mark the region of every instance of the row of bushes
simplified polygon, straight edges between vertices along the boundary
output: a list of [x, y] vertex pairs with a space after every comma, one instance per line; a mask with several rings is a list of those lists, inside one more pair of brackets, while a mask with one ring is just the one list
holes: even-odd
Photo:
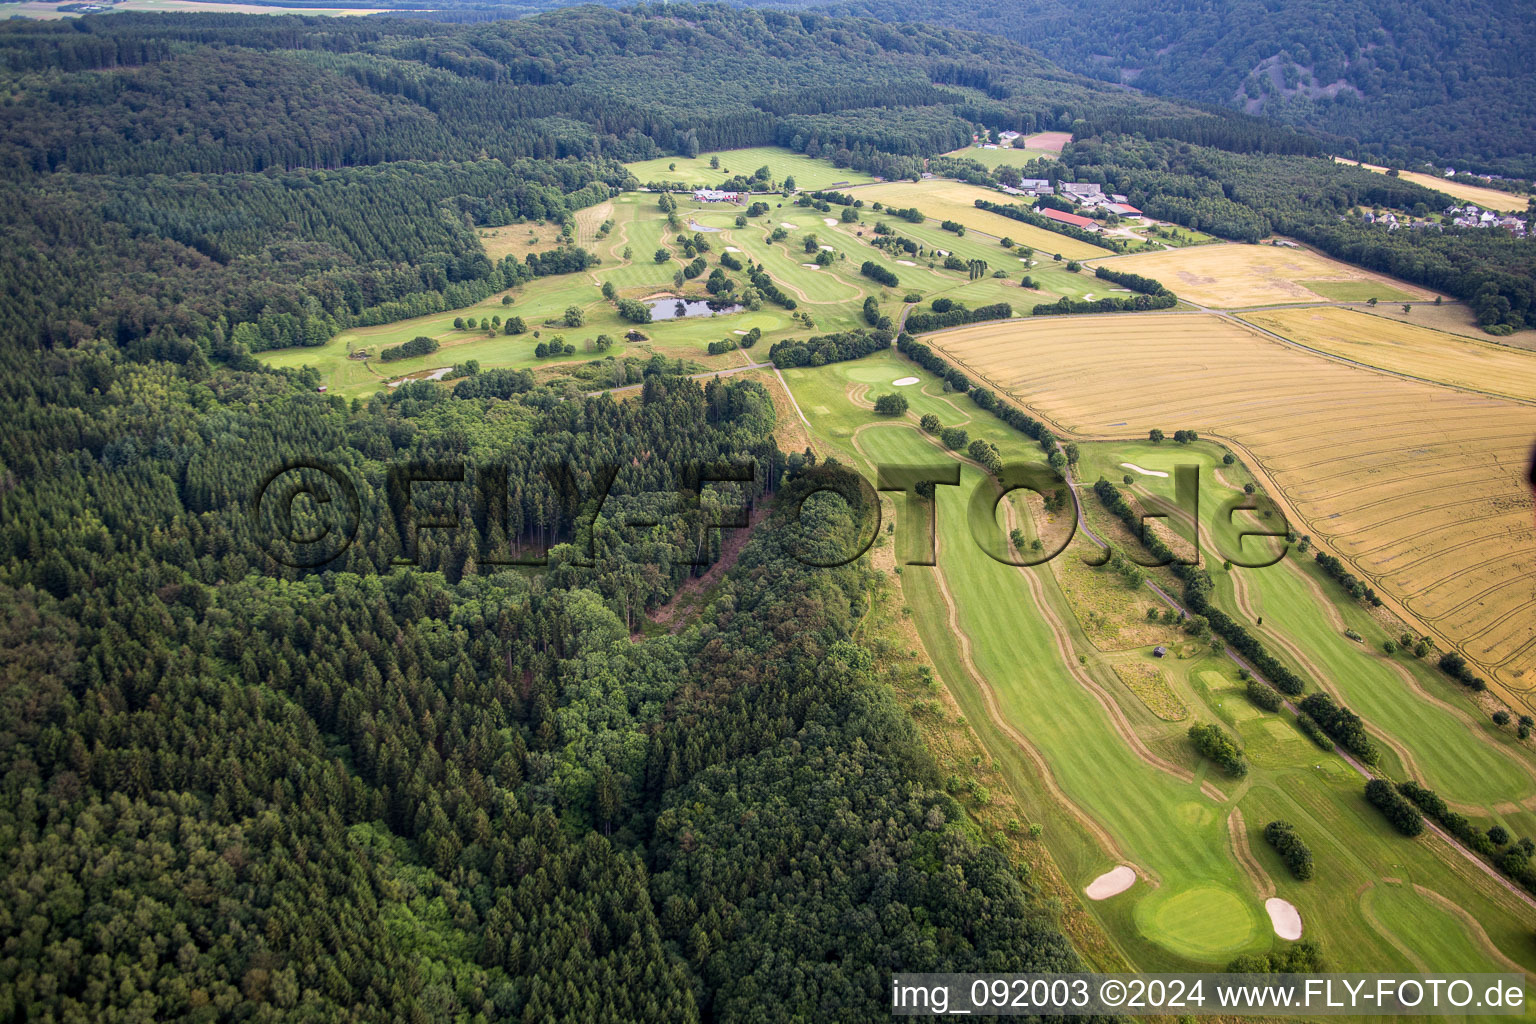
[[753, 327], [746, 335], [739, 337], [726, 337], [719, 341], [708, 343], [708, 354], [714, 356], [738, 349], [748, 349], [754, 346], [760, 338], [762, 333], [761, 328]]
[[990, 320], [1009, 319], [1013, 313], [1011, 304], [1004, 302], [968, 309], [959, 303], [951, 303], [942, 311], [938, 309], [938, 304], [946, 300], [935, 300], [932, 310], [927, 312], [915, 311], [908, 315], [905, 325], [909, 332], [918, 333]]
[[1368, 801], [1381, 810], [1391, 824], [1403, 835], [1414, 838], [1424, 831], [1423, 817], [1415, 806], [1406, 799], [1385, 779], [1372, 779], [1365, 785], [1365, 794]]
[[1441, 655], [1438, 661], [1438, 667], [1448, 675], [1477, 692], [1486, 689], [1486, 681], [1472, 672], [1465, 659], [1460, 655], [1454, 652], [1448, 652]]
[[888, 331], [859, 329], [852, 331], [811, 337], [808, 341], [788, 339], [775, 343], [770, 349], [769, 358], [779, 369], [807, 366], [820, 366], [834, 362], [852, 360], [889, 347], [892, 335]]
[[862, 202], [847, 194], [828, 190], [816, 191], [810, 193], [811, 198], [829, 203], [833, 203], [844, 206], [862, 206]]
[[1308, 880], [1313, 876], [1313, 857], [1309, 848], [1296, 832], [1292, 825], [1282, 820], [1269, 822], [1264, 829], [1264, 837], [1281, 857], [1296, 878], [1303, 881]]
[[1367, 764], [1374, 765], [1379, 759], [1379, 753], [1373, 741], [1366, 732], [1362, 720], [1345, 706], [1335, 704], [1331, 697], [1325, 693], [1317, 692], [1308, 696], [1299, 703], [1300, 710], [1308, 715], [1333, 739]]
[[784, 292], [770, 277], [766, 272], [759, 267], [749, 264], [748, 276], [753, 286], [765, 297], [786, 309], [792, 311], [797, 308], [796, 300]]
[[861, 274], [874, 280], [883, 285], [890, 287], [896, 287], [900, 284], [897, 275], [888, 269], [872, 261], [865, 261], [860, 268]]
[[1220, 765], [1227, 774], [1236, 778], [1244, 777], [1249, 771], [1248, 763], [1236, 743], [1214, 724], [1199, 723], [1189, 727], [1188, 736], [1199, 753]]
[[1279, 711], [1283, 705], [1283, 698], [1271, 687], [1250, 675], [1246, 684], [1246, 692], [1250, 702], [1263, 710], [1271, 713]]
[[1383, 603], [1371, 587], [1348, 571], [1348, 567], [1339, 559], [1320, 550], [1314, 550], [1314, 559], [1322, 569], [1354, 597], [1364, 600], [1375, 606], [1379, 606]]
[[387, 362], [426, 355], [436, 351], [440, 348], [440, 343], [431, 337], [423, 336], [418, 336], [400, 345], [385, 348], [380, 351], [379, 357], [382, 361]]
[[972, 386], [964, 373], [950, 364], [926, 345], [917, 341], [910, 333], [904, 332], [898, 336], [896, 345], [899, 352], [920, 366], [946, 380], [954, 391], [968, 394], [976, 405], [1037, 442], [1055, 466], [1065, 461], [1055, 437], [1043, 423], [1019, 409], [997, 398], [989, 389]]
[[1102, 265], [1094, 269], [1096, 277], [1143, 294], [1153, 295], [1172, 294], [1170, 290], [1158, 280], [1128, 272], [1112, 270]]
[[869, 326], [879, 329], [888, 330], [893, 326], [889, 316], [883, 315], [880, 311], [878, 302], [872, 295], [865, 299], [862, 312], [863, 318]]
[[1334, 743], [1327, 733], [1306, 713], [1302, 712], [1297, 714], [1297, 723], [1302, 732], [1320, 748], [1331, 753], [1334, 749]]
[[1063, 295], [1057, 302], [1036, 304], [1033, 308], [1033, 314], [1037, 316], [1124, 312], [1141, 312], [1171, 308], [1178, 302], [1177, 298], [1171, 291], [1156, 295], [1137, 295], [1130, 298], [1106, 297], [1090, 300], [1073, 300]]
[[1124, 251], [1124, 243], [1117, 239], [1071, 225], [1062, 223], [1035, 213], [1027, 207], [995, 203], [977, 198], [974, 203], [976, 207], [1011, 219], [1119, 252]]
[[1436, 793], [1412, 781], [1397, 783], [1397, 790], [1427, 816], [1439, 823], [1445, 830], [1470, 849], [1492, 861], [1496, 867], [1527, 890], [1536, 895], [1536, 872], [1530, 864], [1530, 857], [1536, 847], [1528, 838], [1503, 850], [1510, 838], [1501, 825], [1484, 832], [1465, 816], [1450, 809]]

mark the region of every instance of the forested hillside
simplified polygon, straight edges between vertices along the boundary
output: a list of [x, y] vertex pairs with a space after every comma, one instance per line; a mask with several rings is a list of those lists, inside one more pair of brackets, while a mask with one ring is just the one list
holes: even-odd
[[527, 20], [460, 27], [425, 21], [133, 15], [0, 25], [0, 73], [11, 95], [0, 139], [5, 191], [1, 227], [18, 257], [6, 263], [4, 326], [29, 343], [66, 343], [97, 334], [170, 352], [189, 336], [224, 358], [253, 347], [318, 343], [346, 326], [379, 322], [380, 307], [426, 311], [462, 305], [502, 287], [511, 271], [483, 258], [469, 228], [566, 215], [631, 182], [614, 161], [776, 143], [885, 176], [916, 175], [923, 157], [966, 144], [977, 121], [1023, 131], [1096, 124], [1246, 149], [1315, 152], [1316, 143], [1250, 119], [1220, 118], [1111, 92], [1062, 72], [1018, 47], [969, 34], [779, 13], [671, 6], [664, 17], [585, 7]]
[[1483, 171], [1536, 176], [1536, 91], [1526, 64], [1534, 41], [1531, 20], [1506, 6], [1462, 0], [1316, 0], [1301, 3], [1219, 2], [1029, 0], [980, 4], [957, 0], [852, 0], [832, 7], [893, 21], [923, 21], [995, 33], [1023, 43], [1075, 71], [1158, 95], [1242, 109], [1360, 143], [1363, 153], [1397, 161], [1433, 159]]
[[[778, 450], [772, 401], [758, 384], [686, 381], [674, 360], [623, 358], [619, 379], [642, 381], [627, 402], [492, 369], [455, 388], [420, 382], [355, 402], [316, 393], [311, 372], [264, 370], [251, 353], [484, 299], [495, 291], [591, 266], [571, 215], [634, 183], [615, 158], [780, 141], [888, 171], [965, 140], [976, 111], [1035, 128], [1109, 111], [1092, 87], [1007, 47], [986, 57], [976, 37], [716, 8], [670, 8], [664, 16], [582, 9], [538, 21], [482, 26], [226, 17], [128, 17], [0, 26], [8, 115], [0, 134], [6, 251], [0, 393], [0, 787], [0, 1019], [865, 1021], [883, 1014], [893, 970], [1067, 970], [1080, 964], [1026, 878], [955, 803], [854, 632], [876, 580], [864, 564], [812, 569], [792, 556], [839, 540], [873, 510], [813, 499], [792, 519], [808, 481], [839, 471]], [[722, 509], [774, 506], [690, 629], [646, 632], [643, 620], [719, 553]], [[355, 496], [351, 544], [311, 572], [301, 550], [348, 502], [263, 513], [263, 481], [324, 483], [302, 460], [322, 460]], [[523, 258], [488, 259], [476, 227], [549, 220], [559, 240]], [[702, 486], [698, 466], [750, 469], [747, 482]], [[464, 465], [462, 484], [401, 482]], [[457, 512], [460, 529], [421, 528], [418, 520]], [[1187, 116], [1145, 103], [1121, 116]], [[506, 567], [548, 550], [545, 568]], [[601, 520], [592, 493], [613, 478]]]

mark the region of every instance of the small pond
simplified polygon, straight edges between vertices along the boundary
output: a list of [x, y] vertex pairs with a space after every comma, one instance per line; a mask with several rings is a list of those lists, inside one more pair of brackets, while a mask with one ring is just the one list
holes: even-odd
[[687, 317], [696, 317], [739, 312], [743, 307], [738, 304], [716, 300], [688, 299], [668, 297], [646, 301], [645, 305], [649, 308], [653, 320], [664, 320]]

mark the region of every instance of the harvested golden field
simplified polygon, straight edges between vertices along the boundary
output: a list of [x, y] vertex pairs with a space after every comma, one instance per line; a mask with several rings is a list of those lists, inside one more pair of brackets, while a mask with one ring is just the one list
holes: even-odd
[[1326, 295], [1307, 286], [1314, 283], [1326, 288], [1329, 282], [1363, 282], [1376, 284], [1377, 297], [1383, 300], [1433, 298], [1421, 288], [1374, 274], [1300, 247], [1226, 243], [1115, 257], [1103, 264], [1115, 270], [1131, 272], [1158, 279], [1181, 297], [1202, 305], [1223, 309], [1273, 304], [1328, 301], [1346, 296]]
[[1242, 319], [1311, 348], [1398, 373], [1528, 401], [1536, 401], [1536, 354], [1492, 343], [1475, 341], [1354, 310], [1335, 307], [1321, 307], [1257, 312], [1244, 315]]
[[[1059, 253], [1068, 259], [1087, 259], [1110, 254], [1110, 250], [976, 208], [974, 204], [977, 199], [998, 203], [1011, 203], [1014, 198], [996, 191], [951, 180], [934, 178], [916, 182], [906, 181], [890, 182], [859, 188], [855, 194], [867, 204], [877, 201], [898, 208], [917, 207], [932, 221], [953, 220], [969, 229], [998, 237], [1011, 237], [1018, 242], [1048, 253]], [[900, 230], [900, 221], [893, 221], [893, 226]]]
[[[1476, 204], [1487, 209], [1499, 211], [1522, 212], [1526, 210], [1529, 197], [1478, 186], [1453, 182], [1437, 176], [1411, 171], [1399, 171], [1400, 178], [1444, 193], [1458, 199]], [[1359, 166], [1385, 174], [1387, 167], [1335, 158], [1337, 162]]]
[[1523, 482], [1525, 461], [1536, 432], [1536, 406], [1396, 377], [1312, 354], [1215, 315], [1180, 313], [1031, 319], [969, 327], [926, 339], [978, 377], [1068, 431], [1089, 437], [1144, 437], [1149, 429], [1192, 429], [1222, 438], [1246, 453], [1249, 466], [1289, 507], [1297, 528], [1350, 562], [1397, 611], [1420, 624], [1446, 650], [1456, 648], [1506, 697], [1536, 711], [1536, 529], [1532, 499]]
[[1027, 148], [1043, 150], [1052, 153], [1059, 154], [1072, 137], [1070, 132], [1040, 132], [1021, 140]]

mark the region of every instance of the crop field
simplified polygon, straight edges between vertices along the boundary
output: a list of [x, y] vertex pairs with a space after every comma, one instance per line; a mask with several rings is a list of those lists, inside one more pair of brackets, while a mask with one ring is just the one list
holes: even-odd
[[1297, 527], [1351, 562], [1395, 608], [1439, 640], [1442, 650], [1457, 649], [1509, 700], [1536, 709], [1536, 531], [1532, 531], [1532, 502], [1522, 478], [1530, 440], [1536, 433], [1536, 407], [1389, 376], [1313, 355], [1208, 314], [1047, 318], [979, 326], [933, 336], [932, 343], [1000, 390], [1064, 428], [1085, 436], [1145, 436], [1149, 428], [1189, 429], [1230, 439], [1287, 503]]
[[1528, 401], [1536, 401], [1536, 353], [1487, 342], [1470, 341], [1406, 322], [1392, 320], [1359, 311], [1329, 307], [1245, 313], [1244, 320], [1314, 349], [1394, 372]]
[[1067, 143], [1071, 142], [1071, 132], [1050, 131], [1037, 133], [1026, 137], [1022, 140], [1027, 147], [1041, 150], [1058, 155]]
[[[917, 207], [933, 221], [952, 220], [972, 230], [999, 238], [1007, 237], [1046, 253], [1059, 253], [1069, 259], [1085, 259], [1109, 255], [1109, 250], [977, 208], [973, 204], [978, 199], [996, 203], [1008, 203], [1014, 198], [994, 190], [955, 181], [935, 178], [916, 182], [907, 181], [882, 183], [861, 188], [854, 194], [868, 204], [877, 201], [898, 208]], [[892, 221], [892, 226], [901, 229], [901, 222]]]
[[[1142, 971], [1222, 964], [1238, 953], [1278, 947], [1261, 904], [1272, 893], [1294, 902], [1334, 970], [1414, 970], [1447, 948], [1478, 970], [1508, 969], [1507, 953], [1529, 969], [1529, 913], [1443, 845], [1402, 840], [1360, 796], [1360, 780], [1339, 758], [1319, 752], [1285, 716], [1262, 713], [1247, 700], [1230, 661], [1197, 652], [1157, 663], [1156, 710], [1122, 682], [1118, 668], [1151, 657], [1144, 650], [1101, 655], [1085, 637], [1047, 570], [1006, 567], [983, 554], [970, 538], [963, 504], [982, 474], [965, 464], [960, 487], [937, 489], [938, 565], [905, 567], [899, 583], [925, 647], [965, 717], [1020, 802], [1044, 828], [1044, 840], [1064, 875], [1080, 888], [1116, 863], [1134, 863], [1143, 875], [1125, 894], [1082, 904]], [[789, 386], [810, 419], [818, 448], [870, 473], [874, 462], [941, 464], [948, 457], [913, 421], [926, 412], [996, 443], [1006, 458], [1030, 458], [1038, 449], [962, 396], [944, 393], [938, 380], [891, 352], [851, 362], [785, 371]], [[1254, 766], [1248, 779], [1237, 784], [1192, 758], [1181, 733], [1193, 721], [1218, 721], [1238, 737]], [[1084, 473], [1126, 461], [1195, 459], [1207, 474], [1220, 462], [1213, 445], [1148, 452], [1149, 444], [1084, 444]], [[1264, 823], [1282, 817], [1296, 825], [1314, 851], [1319, 871], [1311, 882], [1295, 883], [1261, 834]], [[907, 375], [920, 383], [899, 389], [912, 405], [905, 420], [876, 417], [867, 402]], [[1404, 878], [1414, 883], [1391, 893], [1388, 906], [1361, 897]], [[1164, 758], [1177, 770], [1194, 770], [1193, 782], [1144, 760], [1145, 753]], [[911, 516], [897, 499], [897, 540], [907, 531]], [[1442, 907], [1446, 899], [1466, 908], [1475, 927]], [[1062, 557], [1076, 557], [1082, 534]], [[1248, 860], [1235, 854], [1240, 837]]]
[[1348, 284], [1351, 289], [1370, 285], [1377, 299], [1416, 300], [1434, 296], [1412, 285], [1395, 281], [1297, 247], [1226, 243], [1115, 257], [1105, 266], [1155, 278], [1187, 300], [1215, 308], [1234, 308], [1272, 304], [1330, 301], [1334, 298], [1314, 290], [1310, 285]]
[[[755, 147], [701, 154], [696, 158], [673, 156], [625, 164], [642, 184], [653, 182], [671, 182], [700, 187], [717, 185], [736, 175], [751, 177], [759, 167], [768, 166], [775, 186], [782, 184], [786, 177], [793, 177], [799, 189], [823, 189], [839, 184], [861, 184], [875, 181], [871, 176], [848, 168], [838, 168], [830, 160], [816, 159], [780, 147]], [[711, 157], [718, 158], [720, 166], [716, 168], [710, 166]]]
[[[1530, 197], [1473, 185], [1459, 183], [1429, 174], [1412, 171], [1399, 171], [1400, 178], [1444, 193], [1462, 201], [1473, 203], [1490, 210], [1516, 212], [1524, 212]], [[1335, 158], [1338, 163], [1352, 164], [1377, 172], [1384, 173], [1389, 169], [1382, 166]]]

